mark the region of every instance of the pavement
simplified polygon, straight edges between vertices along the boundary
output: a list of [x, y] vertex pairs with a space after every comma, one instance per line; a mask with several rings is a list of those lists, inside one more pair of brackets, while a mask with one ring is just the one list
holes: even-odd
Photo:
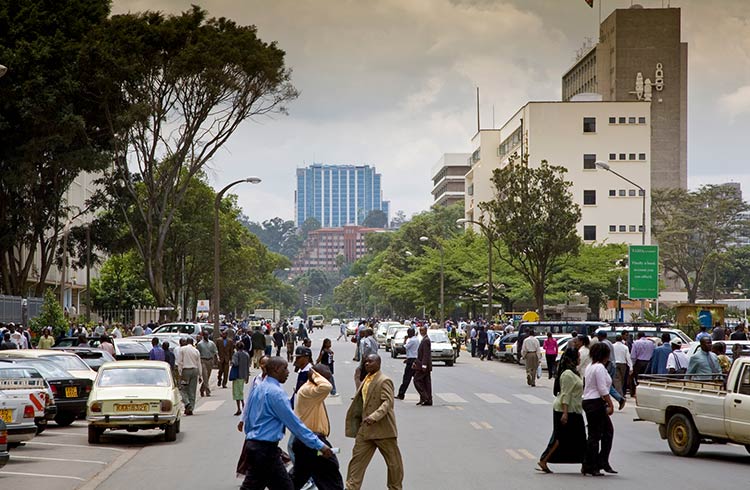
[[[473, 359], [464, 351], [453, 368], [436, 365], [433, 372], [434, 407], [420, 407], [412, 384], [404, 401], [396, 400], [396, 414], [399, 431], [399, 444], [405, 464], [404, 490], [441, 489], [588, 489], [629, 489], [641, 486], [664, 489], [732, 487], [743, 488], [747, 483], [747, 467], [750, 456], [743, 447], [734, 445], [703, 445], [695, 458], [677, 458], [659, 437], [655, 424], [633, 421], [636, 417], [633, 401], [613, 416], [615, 432], [611, 463], [621, 474], [597, 478], [581, 476], [579, 465], [550, 465], [555, 473], [548, 475], [535, 471], [535, 465], [551, 434], [552, 381], [546, 378], [546, 372], [535, 388], [526, 386], [524, 368], [515, 364]], [[181, 432], [174, 443], [164, 443], [159, 431], [105, 435], [100, 446], [87, 445], [85, 423], [80, 421], [67, 428], [51, 427], [24, 447], [11, 451], [11, 461], [0, 473], [0, 489], [122, 489], [146, 482], [150, 490], [173, 489], [237, 489], [241, 481], [235, 477], [235, 467], [243, 441], [237, 425], [230, 389], [214, 389], [211, 397], [200, 399], [194, 416], [182, 418]], [[353, 343], [335, 340], [339, 332], [328, 327], [312, 334], [314, 353], [318, 353], [323, 337], [334, 339], [336, 385], [341, 396], [327, 399], [332, 431], [329, 441], [341, 449], [339, 458], [344, 476], [354, 440], [344, 437], [344, 417], [354, 391]], [[382, 457], [376, 453], [366, 473], [364, 490], [386, 488], [386, 469]], [[394, 359], [382, 351], [384, 373], [391, 377], [398, 388], [403, 370], [403, 359]], [[285, 385], [291, 390], [295, 380], [293, 372]]]

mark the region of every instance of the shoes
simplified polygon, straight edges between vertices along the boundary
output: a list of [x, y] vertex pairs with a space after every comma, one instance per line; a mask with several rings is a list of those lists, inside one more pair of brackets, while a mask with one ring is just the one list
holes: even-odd
[[548, 465], [545, 463], [541, 461], [540, 460], [537, 464], [537, 468], [534, 468], [540, 471], [549, 474], [553, 473], [551, 469], [549, 469]]
[[431, 402], [432, 401], [428, 402], [421, 403], [422, 406], [431, 406], [434, 404]]
[[415, 404], [418, 406], [424, 405], [425, 404], [421, 401], [420, 401]]
[[234, 413], [234, 416], [238, 416], [241, 415], [241, 411], [238, 411]]
[[227, 388], [226, 384], [224, 384], [220, 387], [226, 389]]
[[603, 476], [603, 472], [602, 474], [599, 470], [592, 470], [592, 471], [581, 469], [581, 473], [585, 476], [587, 475], [596, 476]]
[[184, 415], [189, 416], [193, 415], [193, 411], [192, 408], [186, 408], [184, 414]]
[[626, 404], [626, 401], [624, 397], [623, 399], [621, 399], [619, 403], [619, 408], [617, 409], [621, 411], [625, 406]]
[[401, 400], [404, 400], [405, 398], [405, 396], [403, 395], [398, 395], [394, 398]]
[[608, 466], [601, 469], [603, 470], [603, 471], [610, 474], [617, 474], [619, 473], [610, 466]]

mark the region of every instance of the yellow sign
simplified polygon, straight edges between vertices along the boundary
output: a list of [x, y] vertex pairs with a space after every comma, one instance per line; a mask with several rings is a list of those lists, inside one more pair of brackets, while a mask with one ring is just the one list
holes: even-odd
[[522, 321], [529, 322], [538, 322], [540, 319], [539, 314], [533, 311], [526, 311], [522, 317]]

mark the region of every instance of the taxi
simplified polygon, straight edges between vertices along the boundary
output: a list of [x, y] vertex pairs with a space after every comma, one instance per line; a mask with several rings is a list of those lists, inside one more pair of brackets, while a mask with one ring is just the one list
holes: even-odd
[[126, 430], [130, 432], [149, 429], [163, 429], [165, 441], [171, 442], [176, 440], [176, 435], [180, 430], [180, 417], [183, 407], [178, 388], [173, 379], [169, 364], [162, 361], [120, 361], [103, 364], [100, 368], [87, 402], [88, 441], [91, 445], [99, 443], [101, 435], [107, 430]]

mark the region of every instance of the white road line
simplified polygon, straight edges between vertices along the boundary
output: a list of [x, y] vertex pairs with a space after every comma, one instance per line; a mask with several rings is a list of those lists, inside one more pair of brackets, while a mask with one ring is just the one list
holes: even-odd
[[446, 402], [451, 403], [469, 403], [464, 399], [458, 395], [454, 393], [436, 393], [436, 397], [437, 396], [442, 399]]
[[483, 427], [478, 423], [473, 421], [470, 422], [471, 426], [478, 430], [482, 430]]
[[199, 406], [195, 410], [195, 412], [205, 412], [214, 411], [220, 407], [221, 405], [225, 403], [225, 400], [216, 400], [214, 401], [208, 401]]
[[69, 459], [57, 458], [40, 457], [32, 456], [20, 456], [13, 453], [13, 459], [23, 459], [34, 460], [47, 461], [70, 462], [76, 463], [95, 464], [106, 465], [107, 462], [92, 460]]
[[488, 393], [475, 393], [476, 396], [486, 402], [492, 404], [510, 404], [510, 402], [494, 394]]
[[538, 459], [526, 449], [518, 449], [518, 452], [522, 455], [529, 459], [534, 460]]
[[505, 449], [506, 453], [511, 457], [516, 460], [523, 460], [524, 458], [519, 454], [515, 451], [511, 449]]
[[67, 447], [75, 448], [96, 449], [94, 450], [104, 449], [119, 452], [124, 452], [127, 450], [116, 448], [108, 447], [97, 445], [96, 446], [80, 445], [71, 444], [55, 443], [38, 442], [33, 440], [24, 443], [27, 445], [42, 445], [46, 446]]
[[490, 430], [494, 427], [487, 422], [481, 422], [481, 424], [484, 428]]
[[[27, 476], [32, 477], [53, 478], [62, 479], [69, 479], [81, 481], [87, 481], [83, 478], [71, 476], [56, 475], [48, 474], [28, 473], [22, 472], [12, 472], [3, 470], [1, 474], [4, 475]], [[17, 456], [13, 456], [14, 459]]]
[[537, 405], [547, 405], [551, 403], [547, 401], [533, 395], [527, 394], [514, 394], [513, 396], [517, 398], [530, 404]]

